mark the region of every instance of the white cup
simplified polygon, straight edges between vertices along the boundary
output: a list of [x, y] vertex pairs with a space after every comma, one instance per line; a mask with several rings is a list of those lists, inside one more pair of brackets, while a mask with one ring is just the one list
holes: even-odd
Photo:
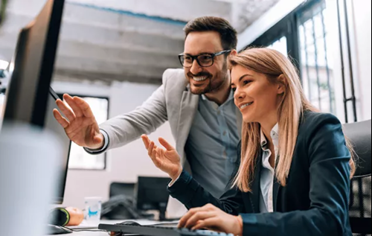
[[85, 220], [87, 224], [92, 225], [98, 225], [100, 221], [101, 212], [101, 208], [102, 202], [101, 197], [86, 197], [85, 200]]

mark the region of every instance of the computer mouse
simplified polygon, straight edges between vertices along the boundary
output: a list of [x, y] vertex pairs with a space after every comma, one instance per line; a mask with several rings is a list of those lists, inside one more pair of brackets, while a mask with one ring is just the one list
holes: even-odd
[[125, 221], [119, 224], [123, 225], [136, 226], [141, 226], [141, 224], [135, 221], [132, 221], [128, 220], [130, 221]]

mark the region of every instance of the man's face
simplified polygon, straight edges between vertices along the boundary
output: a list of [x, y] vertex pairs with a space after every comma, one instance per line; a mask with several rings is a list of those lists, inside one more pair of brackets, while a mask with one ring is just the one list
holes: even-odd
[[[190, 68], [184, 68], [185, 75], [189, 82], [191, 91], [194, 94], [203, 94], [215, 92], [222, 88], [225, 83], [229, 83], [228, 71], [227, 66], [226, 54], [214, 57], [214, 62], [212, 66], [208, 67], [201, 67], [195, 59], [192, 65]], [[193, 32], [188, 35], [185, 41], [184, 55], [195, 56], [206, 53], [213, 54], [224, 50], [222, 46], [220, 36], [218, 32], [214, 32]]]

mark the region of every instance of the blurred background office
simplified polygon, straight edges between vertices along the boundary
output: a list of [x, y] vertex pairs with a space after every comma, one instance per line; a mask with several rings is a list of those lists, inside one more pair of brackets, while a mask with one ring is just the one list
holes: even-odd
[[[348, 123], [371, 119], [371, 0], [168, 0], [68, 0], [65, 8], [58, 54], [52, 87], [60, 94], [67, 93], [84, 97], [91, 106], [99, 124], [110, 118], [135, 109], [159, 87], [163, 71], [167, 68], [181, 68], [176, 56], [183, 51], [184, 34], [182, 30], [188, 20], [207, 14], [227, 18], [239, 32], [238, 51], [250, 46], [262, 46], [274, 48], [291, 57], [299, 69], [304, 88], [308, 97], [321, 111], [333, 113], [344, 123]], [[108, 200], [110, 183], [116, 182], [135, 183], [138, 176], [164, 176], [149, 160], [140, 140], [98, 156], [91, 156], [75, 145], [71, 150], [64, 205], [83, 207], [85, 196], [102, 196], [104, 200]], [[38, 14], [45, 0], [12, 0], [7, 10], [7, 20], [0, 32], [0, 87], [0, 110], [4, 100], [4, 95], [8, 81], [6, 75], [13, 66], [12, 60], [19, 30]], [[361, 192], [364, 200], [354, 203], [355, 214], [371, 215], [371, 178], [353, 184], [354, 189]], [[173, 140], [168, 123], [151, 135], [153, 139], [161, 136], [168, 140]]]

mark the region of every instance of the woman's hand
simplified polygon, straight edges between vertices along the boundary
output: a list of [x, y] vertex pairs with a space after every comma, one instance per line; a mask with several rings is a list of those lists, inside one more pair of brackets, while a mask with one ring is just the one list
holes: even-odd
[[81, 223], [84, 219], [84, 215], [83, 211], [77, 208], [72, 207], [68, 207], [65, 209], [69, 212], [70, 216], [70, 219], [67, 225], [65, 226], [77, 226], [81, 224]]
[[147, 150], [148, 150], [148, 154], [157, 168], [167, 173], [174, 182], [181, 174], [183, 169], [181, 164], [179, 155], [176, 151], [167, 141], [162, 138], [158, 138], [160, 143], [165, 149], [158, 147], [149, 139], [147, 135], [141, 135], [142, 139]]
[[243, 224], [241, 216], [234, 216], [226, 213], [221, 210], [213, 205], [209, 204], [200, 208], [193, 208], [183, 217], [181, 219], [178, 226], [180, 228], [186, 228], [194, 230], [201, 229], [206, 229], [219, 232], [231, 233], [235, 235], [242, 235], [243, 228]]

